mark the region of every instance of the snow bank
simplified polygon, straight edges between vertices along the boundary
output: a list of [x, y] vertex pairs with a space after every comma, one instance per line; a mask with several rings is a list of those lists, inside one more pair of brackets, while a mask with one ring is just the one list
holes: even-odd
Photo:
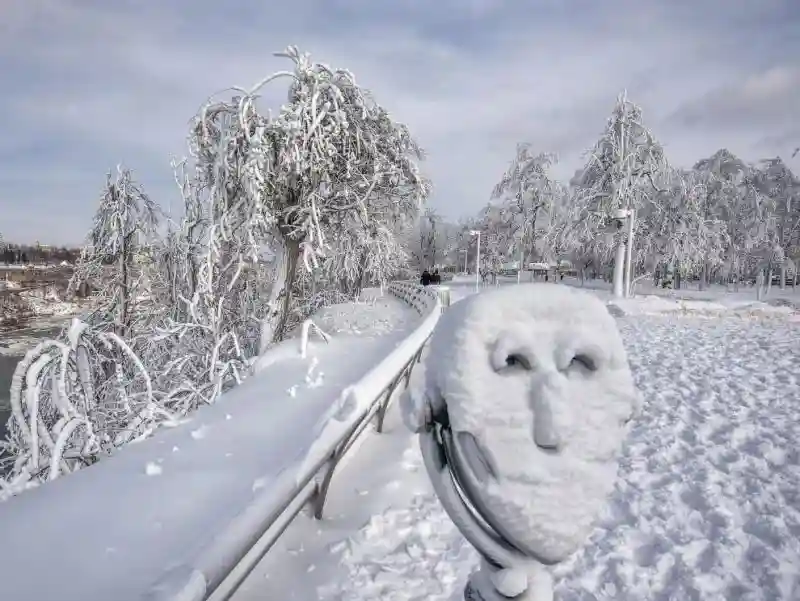
[[[624, 424], [633, 416], [639, 400], [616, 323], [602, 302], [591, 294], [556, 284], [525, 284], [491, 289], [460, 301], [445, 313], [431, 340], [425, 392], [435, 415], [446, 407], [456, 442], [462, 439], [473, 487], [515, 545], [548, 562], [561, 561], [576, 550], [591, 532], [592, 525], [613, 487], [617, 469], [616, 456], [625, 433]], [[416, 423], [425, 416], [418, 399], [409, 413], [416, 413]], [[476, 441], [472, 453], [467, 452], [467, 437]], [[481, 461], [469, 460], [482, 454]]]
[[392, 333], [400, 326], [407, 327], [411, 325], [410, 318], [415, 319], [404, 304], [397, 303], [392, 296], [379, 296], [379, 290], [365, 290], [359, 302], [337, 304], [322, 308], [311, 316], [312, 321], [324, 331], [330, 334], [379, 335]]
[[[415, 327], [411, 333], [407, 327], [360, 336], [342, 334], [328, 343], [311, 341], [306, 359], [296, 352], [297, 340], [285, 341], [295, 352], [276, 351], [271, 369], [265, 369], [174, 428], [161, 430], [150, 439], [124, 448], [108, 460], [14, 498], [0, 506], [0, 574], [4, 598], [25, 601], [49, 599], [78, 599], [82, 601], [137, 600], [147, 593], [161, 600], [202, 593], [207, 585], [217, 583], [237, 560], [237, 552], [280, 507], [282, 499], [296, 490], [308, 467], [327, 457], [341, 434], [357, 422], [367, 396], [386, 385], [392, 369], [413, 353], [409, 335], [420, 345], [434, 325], [431, 320], [404, 322]], [[48, 578], [39, 578], [31, 573], [30, 565], [47, 565]]]
[[718, 317], [723, 314], [746, 317], [750, 316], [790, 318], [799, 314], [792, 305], [780, 304], [776, 305], [763, 302], [733, 298], [721, 298], [717, 301], [668, 298], [652, 295], [622, 299], [613, 299], [608, 301], [609, 310], [616, 316], [651, 315], [664, 314], [690, 314], [696, 316]]

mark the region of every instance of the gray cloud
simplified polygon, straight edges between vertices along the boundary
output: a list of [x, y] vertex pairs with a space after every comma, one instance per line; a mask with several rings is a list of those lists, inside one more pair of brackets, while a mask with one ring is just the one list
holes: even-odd
[[[732, 4], [723, 0], [609, 0], [548, 0], [526, 3], [503, 0], [372, 2], [365, 0], [295, 0], [290, 19], [257, 0], [223, 4], [200, 0], [142, 4], [131, 0], [6, 0], [0, 7], [0, 175], [0, 230], [8, 237], [77, 243], [88, 225], [106, 172], [121, 160], [133, 168], [153, 196], [163, 204], [177, 200], [169, 168], [170, 156], [184, 154], [188, 120], [211, 93], [231, 85], [249, 85], [285, 65], [271, 53], [291, 43], [334, 66], [349, 68], [399, 120], [407, 122], [430, 154], [425, 169], [435, 182], [432, 204], [449, 216], [475, 212], [484, 202], [520, 140], [562, 156], [557, 175], [569, 178], [601, 131], [617, 94], [626, 87], [631, 98], [643, 106], [648, 124], [666, 145], [672, 162], [686, 166], [724, 146], [750, 160], [781, 153], [788, 155], [797, 143], [797, 85], [800, 20], [794, 0], [764, 0]], [[277, 108], [284, 92], [279, 86], [267, 89], [263, 103]]]
[[788, 125], [800, 123], [800, 62], [796, 65], [780, 65], [743, 77], [737, 81], [717, 88], [678, 109], [672, 118], [690, 127], [697, 126], [708, 129], [717, 129], [744, 126], [763, 131], [784, 128]]

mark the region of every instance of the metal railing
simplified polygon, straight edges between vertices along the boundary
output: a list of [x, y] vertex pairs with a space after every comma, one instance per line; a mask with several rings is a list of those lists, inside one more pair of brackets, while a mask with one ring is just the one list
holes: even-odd
[[422, 316], [422, 322], [394, 351], [352, 388], [373, 397], [364, 410], [320, 458], [310, 463], [308, 468], [297, 480], [294, 489], [271, 507], [261, 509], [263, 519], [257, 520], [259, 526], [252, 529], [253, 517], [249, 515], [242, 519], [242, 525], [232, 524], [229, 528], [232, 534], [228, 536], [223, 533], [219, 540], [226, 541], [207, 550], [190, 569], [186, 570], [185, 585], [176, 587], [169, 585], [170, 592], [166, 595], [153, 594], [164, 587], [157, 584], [148, 594], [147, 599], [156, 598], [173, 601], [226, 601], [231, 599], [241, 585], [306, 505], [311, 505], [315, 519], [322, 519], [327, 494], [335, 472], [348, 452], [374, 419], [376, 432], [382, 432], [386, 413], [401, 382], [407, 387], [415, 365], [420, 362], [423, 351], [443, 308], [450, 303], [449, 289], [445, 287], [434, 289], [407, 282], [392, 282], [388, 287], [389, 292], [415, 309]]

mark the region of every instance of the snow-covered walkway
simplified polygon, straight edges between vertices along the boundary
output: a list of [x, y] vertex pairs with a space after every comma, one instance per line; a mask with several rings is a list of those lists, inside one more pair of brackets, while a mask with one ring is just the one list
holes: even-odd
[[[330, 343], [314, 342], [305, 358], [299, 357], [297, 340], [289, 341], [259, 360], [261, 371], [224, 395], [218, 403], [200, 409], [183, 423], [124, 449], [113, 458], [6, 501], [0, 512], [0, 598], [20, 601], [69, 600], [94, 601], [141, 599], [141, 594], [170, 571], [197, 563], [199, 556], [216, 558], [217, 538], [239, 523], [253, 502], [269, 504], [274, 497], [295, 486], [296, 473], [336, 411], [344, 389], [359, 380], [394, 349], [419, 322], [419, 314], [390, 295], [374, 298], [372, 303], [329, 307], [316, 317], [321, 326], [334, 336]], [[47, 577], [35, 577], [30, 570], [33, 565], [46, 566]]]
[[[618, 601], [719, 600], [795, 600], [800, 598], [800, 436], [800, 324], [781, 319], [735, 317], [637, 316], [618, 319], [645, 405], [630, 434], [614, 498], [587, 547], [557, 571], [556, 598], [562, 601], [614, 600]], [[235, 600], [292, 599], [417, 601], [460, 601], [465, 578], [477, 558], [441, 509], [428, 484], [414, 439], [404, 430], [396, 413], [391, 413], [384, 436], [372, 436], [334, 481], [328, 519], [319, 523], [301, 516], [241, 589]]]

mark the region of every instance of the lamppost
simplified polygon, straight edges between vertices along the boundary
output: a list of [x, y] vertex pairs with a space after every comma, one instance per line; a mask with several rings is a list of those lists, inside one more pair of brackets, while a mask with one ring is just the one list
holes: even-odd
[[[464, 601], [553, 601], [552, 577], [548, 567], [566, 560], [587, 541], [596, 518], [613, 489], [620, 450], [639, 400], [616, 323], [601, 300], [583, 291], [531, 283], [525, 286], [498, 288], [462, 299], [458, 311], [443, 313], [430, 341], [423, 387], [412, 390], [401, 399], [405, 424], [419, 435], [422, 456], [434, 490], [449, 517], [481, 557], [480, 565], [469, 577], [464, 592]], [[549, 341], [567, 339], [579, 331], [583, 347], [561, 346]], [[507, 315], [514, 312], [514, 329], [508, 328]], [[564, 348], [588, 349], [564, 356]]]
[[622, 208], [616, 210], [613, 215], [615, 227], [618, 231], [627, 225], [626, 238], [617, 245], [615, 258], [613, 280], [613, 294], [615, 298], [629, 297], [631, 293], [632, 273], [632, 261], [634, 226], [634, 211], [630, 208]]
[[468, 249], [463, 249], [458, 252], [460, 253], [464, 253], [464, 274], [468, 273]]
[[476, 293], [480, 291], [480, 262], [481, 240], [481, 230], [471, 230], [469, 235], [477, 236], [477, 247], [475, 264], [476, 274]]

